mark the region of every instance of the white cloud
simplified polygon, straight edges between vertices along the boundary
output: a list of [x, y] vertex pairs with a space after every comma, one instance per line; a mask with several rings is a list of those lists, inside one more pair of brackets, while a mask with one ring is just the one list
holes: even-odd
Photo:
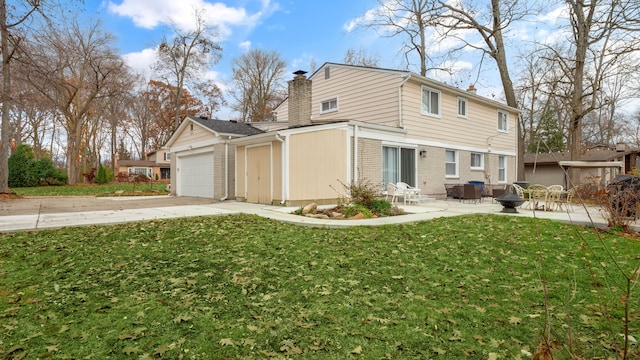
[[123, 58], [126, 64], [136, 73], [143, 74], [148, 80], [151, 76], [152, 71], [151, 67], [157, 59], [157, 53], [155, 49], [146, 48], [139, 52], [135, 52], [122, 55]]
[[239, 44], [238, 47], [244, 51], [246, 51], [245, 52], [250, 50], [252, 44], [251, 41], [246, 40], [248, 41], [244, 41]]
[[123, 0], [119, 5], [112, 1], [107, 2], [107, 9], [111, 12], [120, 16], [131, 18], [135, 25], [142, 28], [152, 29], [160, 25], [164, 25], [172, 21], [181, 29], [190, 30], [194, 25], [194, 10], [203, 8], [207, 24], [218, 28], [221, 38], [226, 39], [232, 32], [232, 27], [240, 26], [246, 28], [254, 28], [263, 18], [268, 16], [278, 9], [278, 4], [273, 4], [268, 0], [261, 0], [261, 9], [253, 14], [247, 13], [246, 9], [241, 7], [231, 7], [221, 2], [214, 3], [203, 0]]

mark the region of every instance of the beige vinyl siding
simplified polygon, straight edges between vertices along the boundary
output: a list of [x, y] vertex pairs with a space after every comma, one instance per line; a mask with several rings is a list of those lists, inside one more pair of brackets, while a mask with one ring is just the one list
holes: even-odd
[[[235, 192], [236, 198], [246, 199], [246, 194], [245, 190], [246, 186], [246, 178], [245, 173], [246, 165], [246, 146], [236, 146], [235, 153], [236, 151], [235, 172]], [[233, 188], [230, 188], [230, 191], [233, 191]]]
[[289, 156], [290, 161], [289, 168], [289, 185], [290, 191], [289, 200], [294, 202], [303, 200], [312, 201], [327, 199], [335, 199], [344, 194], [344, 190], [340, 182], [347, 184], [346, 136], [347, 132], [339, 130], [326, 130], [292, 135], [290, 139]]
[[[392, 126], [398, 126], [398, 90], [403, 78], [397, 74], [365, 69], [330, 66], [330, 79], [325, 79], [323, 71], [312, 79], [314, 84], [312, 96], [312, 120], [355, 120]], [[338, 102], [338, 110], [326, 113], [320, 114], [321, 101], [337, 98]]]
[[288, 116], [288, 99], [285, 99], [278, 107], [276, 110], [276, 121], [279, 122], [288, 122], [289, 117]]
[[458, 117], [458, 98], [460, 94], [449, 91], [445, 88], [439, 88], [435, 86], [426, 86], [432, 89], [440, 91], [441, 108], [439, 117], [421, 114], [421, 84], [414, 82], [408, 82], [403, 88], [402, 98], [403, 104], [403, 123], [408, 130], [407, 137], [447, 144], [455, 143], [459, 147], [468, 147], [487, 148], [489, 143], [497, 150], [513, 151], [515, 142], [515, 114], [509, 113], [509, 134], [497, 131], [498, 121], [498, 112], [497, 107], [486, 104], [474, 99], [474, 96], [467, 96], [467, 118]]
[[193, 122], [193, 130], [190, 130], [190, 125], [192, 124], [187, 124], [181, 134], [177, 137], [175, 141], [172, 145], [172, 148], [177, 148], [182, 146], [186, 146], [196, 144], [203, 142], [209, 142], [209, 144], [214, 136], [212, 131], [208, 130], [197, 124]]

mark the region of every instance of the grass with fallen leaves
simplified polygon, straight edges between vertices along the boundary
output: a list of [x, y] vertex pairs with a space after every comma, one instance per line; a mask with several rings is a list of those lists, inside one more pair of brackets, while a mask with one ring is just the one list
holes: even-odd
[[160, 182], [151, 182], [147, 183], [120, 183], [98, 184], [84, 184], [57, 186], [45, 186], [16, 188], [12, 188], [11, 191], [20, 196], [110, 196], [114, 195], [116, 191], [123, 191], [123, 195], [138, 195], [167, 194], [166, 188], [167, 184]]
[[[341, 229], [317, 229], [284, 224], [250, 215], [233, 215], [25, 232], [0, 235], [0, 358], [115, 359], [252, 359], [275, 358], [333, 359], [355, 358], [530, 359], [541, 342], [546, 318], [558, 347], [554, 352], [555, 359], [616, 357], [624, 331], [621, 271], [634, 278], [629, 335], [640, 337], [637, 278], [640, 244], [637, 238], [595, 232], [591, 229], [537, 219], [516, 217], [471, 215], [403, 225]], [[548, 307], [544, 306], [542, 263], [548, 291]], [[640, 356], [637, 348], [632, 348], [634, 356]]]

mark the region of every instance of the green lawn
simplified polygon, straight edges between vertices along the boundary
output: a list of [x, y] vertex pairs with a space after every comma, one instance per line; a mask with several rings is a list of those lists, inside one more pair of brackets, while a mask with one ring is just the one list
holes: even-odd
[[[545, 323], [558, 346], [553, 358], [614, 358], [624, 334], [625, 275], [635, 276], [629, 304], [629, 334], [640, 340], [637, 279], [640, 260], [640, 243], [637, 238], [600, 233], [590, 229], [538, 219], [479, 215], [438, 219], [417, 224], [341, 229], [317, 229], [284, 224], [246, 214], [14, 233], [0, 235], [0, 358], [113, 359], [254, 359], [277, 358], [324, 359], [360, 358], [365, 359], [530, 359], [543, 339]], [[636, 344], [628, 358], [640, 356]]]
[[126, 195], [146, 194], [147, 195], [154, 193], [159, 194], [166, 194], [167, 183], [155, 182], [149, 183], [112, 183], [100, 185], [96, 184], [79, 185], [26, 187], [24, 188], [12, 188], [11, 191], [18, 195], [25, 196], [104, 196], [108, 194], [112, 194], [118, 191], [124, 191]]

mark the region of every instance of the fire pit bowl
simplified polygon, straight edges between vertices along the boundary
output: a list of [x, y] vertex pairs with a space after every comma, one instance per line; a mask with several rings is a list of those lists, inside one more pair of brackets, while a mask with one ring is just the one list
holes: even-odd
[[501, 204], [503, 208], [501, 212], [506, 213], [518, 213], [516, 208], [524, 203], [524, 199], [515, 194], [511, 193], [506, 193], [494, 199]]

